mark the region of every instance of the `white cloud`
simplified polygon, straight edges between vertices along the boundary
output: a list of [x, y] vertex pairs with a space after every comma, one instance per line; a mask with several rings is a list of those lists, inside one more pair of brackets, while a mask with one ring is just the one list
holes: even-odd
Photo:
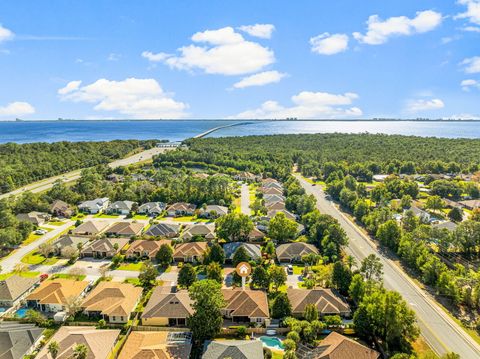
[[459, 64], [464, 66], [464, 69], [465, 73], [480, 73], [480, 56], [474, 56], [476, 57], [466, 58]]
[[277, 102], [272, 100], [264, 102], [259, 108], [245, 111], [232, 117], [232, 118], [251, 119], [279, 119], [292, 118], [307, 119], [330, 118], [357, 117], [362, 116], [362, 111], [357, 107], [349, 107], [358, 97], [356, 93], [333, 94], [322, 92], [316, 92], [304, 91], [291, 97], [294, 106], [288, 107], [284, 107]]
[[480, 33], [480, 27], [471, 26], [467, 26], [462, 28], [463, 31], [471, 32], [475, 32]]
[[371, 45], [377, 45], [385, 43], [389, 40], [390, 37], [399, 36], [405, 36], [432, 31], [442, 23], [442, 16], [440, 13], [430, 10], [425, 11], [417, 12], [415, 18], [409, 18], [405, 16], [391, 17], [385, 20], [383, 20], [377, 15], [370, 16], [367, 22], [367, 31], [364, 35], [358, 32], [353, 33], [354, 38], [358, 40], [359, 42]]
[[95, 103], [94, 109], [100, 111], [114, 111], [131, 118], [143, 119], [176, 118], [181, 118], [186, 116], [185, 110], [189, 107], [184, 103], [175, 101], [170, 93], [166, 93], [155, 79], [145, 79], [129, 78], [122, 81], [113, 81], [105, 79], [100, 79], [90, 85], [80, 86], [82, 81], [73, 81], [68, 84], [64, 88], [57, 90], [62, 100], [77, 102]]
[[28, 115], [35, 113], [35, 109], [33, 106], [26, 102], [14, 102], [10, 103], [5, 106], [0, 106], [0, 116], [3, 117], [16, 117]]
[[0, 24], [0, 43], [4, 41], [10, 40], [14, 37], [14, 33], [10, 30], [4, 27]]
[[347, 50], [348, 46], [349, 37], [344, 34], [331, 34], [327, 32], [321, 34], [310, 39], [311, 49], [313, 52], [324, 55], [331, 55], [339, 53]]
[[455, 19], [467, 19], [472, 23], [478, 25], [480, 25], [480, 0], [458, 0], [457, 3], [461, 5], [463, 5], [467, 7], [466, 11], [455, 16]]
[[446, 107], [445, 106], [444, 102], [440, 99], [436, 98], [434, 99], [420, 99], [410, 100], [407, 102], [406, 111], [409, 112], [414, 113], [423, 111], [436, 110]]
[[247, 33], [252, 36], [261, 38], [266, 39], [270, 39], [274, 30], [275, 30], [275, 26], [271, 24], [256, 24], [254, 25], [246, 25], [238, 27], [238, 29]]
[[121, 57], [121, 55], [119, 54], [114, 53], [110, 53], [108, 57], [107, 58], [108, 61], [119, 61]]
[[259, 73], [246, 77], [242, 79], [238, 82], [233, 85], [234, 88], [244, 88], [254, 86], [262, 86], [273, 83], [277, 83], [287, 75], [274, 70], [275, 71], [267, 71]]
[[[178, 50], [181, 54], [175, 55], [161, 53], [155, 54], [148, 51], [143, 52], [142, 56], [152, 61], [163, 62], [172, 68], [183, 70], [190, 70], [199, 69], [209, 74], [238, 75], [253, 73], [261, 70], [265, 67], [275, 62], [275, 57], [273, 51], [255, 42], [245, 40], [242, 35], [238, 33], [231, 27], [227, 27], [217, 30], [209, 30], [197, 33], [192, 36], [192, 42], [198, 43], [182, 47]], [[199, 43], [203, 45], [196, 45]]]
[[467, 79], [462, 81], [461, 82], [460, 86], [461, 84], [462, 90], [469, 92], [471, 88], [480, 88], [480, 84], [477, 80], [471, 79]]

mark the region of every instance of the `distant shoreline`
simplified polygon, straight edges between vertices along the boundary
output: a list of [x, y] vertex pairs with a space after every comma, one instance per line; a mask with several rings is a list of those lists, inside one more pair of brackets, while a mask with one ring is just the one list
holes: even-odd
[[297, 120], [289, 119], [210, 119], [109, 119], [91, 119], [87, 120], [81, 119], [41, 120], [0, 120], [0, 123], [25, 123], [48, 122], [56, 123], [67, 122], [144, 122], [164, 122], [168, 121], [172, 122], [199, 121], [228, 121], [233, 122], [237, 121], [246, 122], [443, 122], [480, 122], [480, 119], [403, 119], [295, 119]]

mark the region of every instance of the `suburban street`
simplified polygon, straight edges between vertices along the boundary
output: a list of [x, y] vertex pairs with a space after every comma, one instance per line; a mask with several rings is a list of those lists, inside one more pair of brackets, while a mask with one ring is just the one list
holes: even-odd
[[480, 346], [457, 324], [445, 313], [428, 293], [418, 287], [396, 263], [383, 254], [372, 240], [366, 235], [351, 221], [334, 206], [333, 202], [326, 199], [325, 194], [319, 186], [314, 186], [308, 182], [296, 172], [295, 176], [299, 181], [308, 194], [313, 194], [317, 201], [317, 208], [323, 213], [328, 214], [337, 219], [346, 232], [349, 239], [349, 245], [346, 249], [347, 253], [353, 256], [359, 261], [373, 253], [380, 257], [383, 266], [385, 287], [391, 290], [398, 291], [417, 314], [418, 324], [425, 339], [435, 352], [441, 355], [448, 352], [455, 352], [463, 359], [480, 358]]
[[[57, 180], [61, 180], [65, 182], [71, 182], [79, 179], [80, 177], [81, 170], [77, 170], [68, 173], [48, 178], [38, 182], [33, 183], [10, 192], [0, 195], [0, 199], [8, 197], [12, 195], [17, 195], [27, 191], [34, 193], [42, 192], [50, 189]], [[169, 150], [175, 149], [175, 147], [155, 147], [122, 159], [116, 160], [108, 164], [109, 167], [114, 168], [148, 160], [152, 158], [153, 156]]]
[[241, 189], [241, 213], [245, 214], [246, 215], [250, 215], [251, 211], [250, 206], [250, 199], [249, 188], [248, 184], [242, 184]]

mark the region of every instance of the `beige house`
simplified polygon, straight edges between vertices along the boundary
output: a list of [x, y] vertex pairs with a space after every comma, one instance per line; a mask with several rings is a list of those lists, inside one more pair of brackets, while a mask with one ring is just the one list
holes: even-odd
[[285, 208], [285, 202], [283, 201], [274, 201], [276, 202], [271, 202], [266, 204], [265, 206], [267, 209], [267, 211], [271, 211], [284, 210]]
[[62, 279], [58, 279], [50, 280], [46, 280], [40, 284], [41, 285], [28, 295], [26, 299], [28, 307], [33, 308], [43, 312], [52, 312], [54, 313], [64, 311], [67, 303], [74, 298], [78, 298], [84, 295], [89, 283], [85, 281], [78, 281], [70, 279]]
[[180, 216], [190, 216], [194, 214], [196, 207], [196, 205], [188, 203], [180, 202], [179, 203], [175, 203], [166, 208], [167, 214], [169, 216], [175, 217]]
[[153, 292], [146, 307], [145, 308], [141, 318], [143, 325], [162, 326], [186, 326], [188, 317], [194, 313], [194, 311], [191, 307], [192, 303], [187, 290], [182, 290], [172, 293], [170, 287], [156, 287]]
[[129, 238], [133, 236], [139, 236], [142, 232], [145, 226], [145, 223], [135, 222], [118, 222], [106, 230], [105, 232], [108, 236], [125, 237]]
[[205, 238], [207, 240], [211, 240], [215, 238], [215, 226], [212, 224], [196, 224], [189, 227], [181, 234], [180, 238], [185, 241], [188, 241], [192, 239], [192, 238], [199, 237]]
[[73, 229], [71, 233], [76, 236], [86, 236], [93, 237], [98, 235], [105, 231], [108, 227], [109, 223], [105, 221], [88, 221], [81, 224], [77, 227]]
[[264, 240], [265, 236], [265, 234], [257, 228], [255, 226], [250, 232], [248, 235], [248, 240], [251, 242], [261, 242]]
[[288, 288], [287, 293], [292, 309], [292, 315], [299, 317], [303, 317], [307, 304], [315, 304], [316, 307], [320, 315], [330, 315], [351, 316], [351, 310], [348, 304], [337, 294], [330, 289], [326, 289], [322, 288], [309, 290], [293, 288]]
[[16, 218], [20, 221], [26, 221], [30, 222], [35, 225], [39, 226], [50, 220], [51, 216], [49, 214], [40, 212], [32, 211], [33, 212], [25, 213], [21, 213], [16, 216]]
[[26, 296], [33, 288], [39, 281], [39, 277], [33, 278], [14, 275], [0, 281], [0, 306], [5, 307], [10, 307], [14, 306]]
[[94, 241], [86, 246], [82, 249], [81, 254], [84, 257], [107, 258], [111, 258], [121, 251], [122, 248], [129, 242], [129, 238], [102, 238]]
[[173, 257], [174, 261], [179, 262], [201, 262], [208, 247], [208, 242], [190, 242], [188, 243], [182, 243], [177, 245], [174, 250]]
[[125, 252], [126, 258], [131, 260], [136, 259], [145, 258], [149, 258], [150, 260], [154, 260], [158, 251], [159, 251], [160, 247], [165, 244], [171, 246], [171, 240], [165, 240], [159, 240], [158, 241], [152, 240], [136, 240], [131, 243], [129, 247]]
[[36, 357], [36, 359], [53, 359], [48, 349], [49, 343], [54, 342], [58, 343], [59, 349], [56, 359], [71, 359], [75, 346], [82, 344], [86, 346], [88, 350], [87, 359], [108, 359], [113, 350], [116, 342], [120, 333], [120, 329], [97, 329], [92, 326], [62, 326], [44, 346]]
[[135, 309], [141, 298], [142, 292], [142, 288], [128, 283], [123, 283], [107, 281], [102, 281], [87, 295], [81, 305], [83, 311], [87, 316], [104, 319], [107, 323], [127, 323], [131, 314]]
[[161, 331], [152, 331], [146, 332], [132, 331], [128, 337], [117, 359], [184, 359], [189, 358], [192, 346], [190, 333]]
[[222, 315], [227, 319], [229, 319], [236, 323], [252, 322], [254, 323], [263, 324], [269, 317], [269, 309], [267, 296], [265, 291], [261, 290], [254, 290], [237, 288], [235, 289], [221, 289], [226, 303], [225, 308], [222, 308]]
[[380, 358], [380, 353], [361, 344], [353, 340], [335, 332], [331, 332], [325, 339], [321, 341], [319, 347], [312, 350], [312, 353], [306, 353], [309, 358], [320, 359], [338, 359], [343, 358], [366, 359], [376, 359]]
[[288, 243], [280, 245], [276, 249], [276, 255], [279, 262], [299, 262], [303, 256], [311, 253], [318, 254], [318, 249], [312, 244], [301, 242], [295, 242], [293, 243]]
[[73, 215], [74, 211], [72, 209], [70, 205], [63, 201], [59, 200], [55, 200], [51, 205], [49, 210], [54, 216], [61, 217], [69, 218]]

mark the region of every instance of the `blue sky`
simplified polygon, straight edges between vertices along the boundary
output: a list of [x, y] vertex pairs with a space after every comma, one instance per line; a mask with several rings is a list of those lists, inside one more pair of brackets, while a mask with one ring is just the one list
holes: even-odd
[[135, 118], [375, 118], [478, 118], [480, 113], [480, 0], [404, 1], [303, 1], [268, 0], [258, 1], [125, 1], [119, 0], [45, 1], [3, 0], [0, 4], [0, 119], [55, 119], [59, 117], [80, 119]]

